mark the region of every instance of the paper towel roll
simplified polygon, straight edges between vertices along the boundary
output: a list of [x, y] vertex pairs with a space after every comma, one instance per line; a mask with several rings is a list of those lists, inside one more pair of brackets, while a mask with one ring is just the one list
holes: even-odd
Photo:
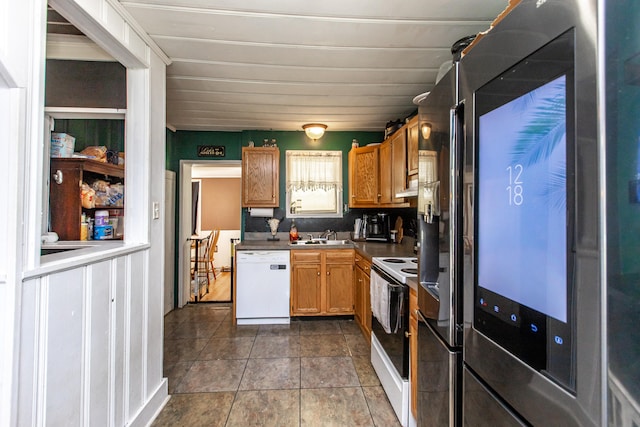
[[274, 208], [250, 208], [249, 212], [251, 217], [273, 217]]

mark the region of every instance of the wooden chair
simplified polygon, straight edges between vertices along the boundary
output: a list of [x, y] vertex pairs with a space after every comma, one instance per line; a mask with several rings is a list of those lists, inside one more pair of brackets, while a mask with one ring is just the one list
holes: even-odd
[[203, 274], [207, 274], [207, 286], [205, 294], [208, 292], [209, 285], [208, 274], [206, 267], [207, 263], [208, 251], [209, 244], [213, 233], [198, 242], [197, 249], [197, 254], [195, 250], [196, 247], [195, 242], [192, 242], [191, 249], [192, 253], [191, 258], [191, 269], [190, 267], [191, 278], [195, 283], [194, 297], [196, 295], [196, 301], [204, 295], [201, 292], [202, 286], [204, 282]]
[[214, 266], [214, 258], [216, 247], [220, 232], [220, 229], [214, 229], [206, 240], [206, 249], [198, 255], [193, 264], [192, 277], [195, 273], [193, 271], [197, 270], [199, 278], [195, 278], [199, 285], [199, 280], [202, 275], [206, 275], [207, 285], [206, 291], [209, 292], [211, 283], [211, 275], [213, 275], [213, 280], [217, 279]]
[[[190, 267], [191, 279], [193, 280], [195, 277], [196, 266], [198, 266], [198, 272], [200, 272], [200, 263], [204, 265], [204, 261], [207, 255], [208, 244], [212, 233], [204, 239], [199, 240], [197, 246], [195, 240], [191, 240], [190, 251]], [[196, 251], [196, 246], [197, 248], [197, 254]]]
[[220, 229], [214, 229], [211, 234], [208, 240], [207, 255], [207, 260], [205, 268], [207, 273], [207, 280], [209, 285], [209, 280], [210, 274], [214, 274], [213, 275], [215, 281], [217, 279], [215, 271], [214, 263], [214, 259], [216, 248], [220, 233]]

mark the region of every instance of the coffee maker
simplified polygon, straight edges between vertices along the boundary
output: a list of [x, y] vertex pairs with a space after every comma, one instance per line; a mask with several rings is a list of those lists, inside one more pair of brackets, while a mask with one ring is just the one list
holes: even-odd
[[370, 241], [375, 241], [388, 242], [391, 240], [390, 231], [390, 219], [388, 213], [377, 213], [379, 214], [367, 215], [363, 220], [365, 231], [365, 240]]

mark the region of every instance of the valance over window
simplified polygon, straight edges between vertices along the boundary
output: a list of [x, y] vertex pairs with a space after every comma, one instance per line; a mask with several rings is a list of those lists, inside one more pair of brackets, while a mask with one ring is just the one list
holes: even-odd
[[305, 191], [321, 189], [326, 191], [333, 190], [342, 191], [342, 151], [322, 151], [318, 150], [312, 151], [286, 150], [287, 174], [287, 191], [292, 191], [301, 190]]

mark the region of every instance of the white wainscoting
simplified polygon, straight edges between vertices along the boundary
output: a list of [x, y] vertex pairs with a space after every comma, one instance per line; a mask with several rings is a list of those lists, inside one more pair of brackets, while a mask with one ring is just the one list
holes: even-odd
[[22, 291], [20, 367], [20, 390], [18, 398], [18, 425], [40, 426], [49, 425], [82, 426], [101, 426], [146, 425], [167, 398], [167, 380], [156, 375], [155, 355], [162, 354], [162, 333], [149, 333], [149, 329], [157, 330], [156, 319], [162, 316], [162, 306], [153, 298], [149, 298], [150, 293], [163, 293], [162, 283], [151, 283], [146, 276], [149, 266], [149, 249], [139, 251], [27, 280], [23, 284]]

